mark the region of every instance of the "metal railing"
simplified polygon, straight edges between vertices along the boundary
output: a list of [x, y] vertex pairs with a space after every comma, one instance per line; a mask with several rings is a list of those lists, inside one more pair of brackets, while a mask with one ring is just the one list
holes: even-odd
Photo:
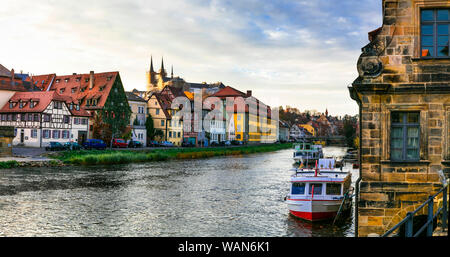
[[[405, 237], [417, 237], [426, 229], [426, 236], [432, 236], [433, 232], [433, 220], [443, 211], [442, 220], [442, 228], [443, 230], [447, 228], [447, 222], [448, 214], [447, 212], [448, 208], [447, 201], [448, 179], [443, 188], [433, 196], [429, 196], [428, 200], [426, 201], [420, 206], [412, 212], [408, 212], [405, 218], [396, 225], [386, 232], [382, 237], [387, 237], [405, 223]], [[414, 215], [424, 207], [424, 206], [428, 205], [428, 212], [427, 221], [413, 236], [413, 221]], [[433, 208], [433, 199], [441, 193], [443, 193], [443, 206], [438, 209], [436, 213], [434, 213]]]

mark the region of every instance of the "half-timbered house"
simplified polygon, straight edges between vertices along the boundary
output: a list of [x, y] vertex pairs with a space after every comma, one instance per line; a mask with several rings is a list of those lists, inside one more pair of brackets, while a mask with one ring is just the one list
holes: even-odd
[[[89, 113], [81, 109], [77, 101], [69, 97], [60, 95], [54, 90], [49, 92], [16, 92], [0, 110], [0, 126], [11, 126], [15, 128], [14, 134], [13, 145], [17, 145], [33, 147], [46, 147], [51, 141], [63, 143], [71, 141], [79, 141], [79, 135], [87, 135]], [[80, 123], [75, 124], [76, 118]]]
[[[32, 78], [33, 83], [44, 91], [54, 91], [63, 96], [69, 96], [78, 101], [81, 109], [88, 111], [91, 115], [89, 123], [88, 138], [94, 138], [94, 127], [100, 127], [104, 129], [108, 128], [114, 130], [118, 134], [128, 126], [131, 114], [131, 109], [128, 103], [124, 88], [120, 78], [119, 72], [111, 72], [95, 73], [92, 71], [88, 74], [80, 74], [74, 73], [71, 75], [59, 75], [53, 74], [34, 76]], [[105, 126], [95, 126], [95, 117], [94, 113], [101, 115]], [[107, 140], [105, 137], [101, 139]]]

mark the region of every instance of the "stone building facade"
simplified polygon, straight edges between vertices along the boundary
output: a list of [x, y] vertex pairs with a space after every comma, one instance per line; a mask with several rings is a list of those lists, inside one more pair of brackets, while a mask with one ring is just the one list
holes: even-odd
[[380, 235], [396, 224], [441, 187], [438, 171], [443, 170], [447, 176], [450, 169], [450, 76], [449, 42], [450, 26], [450, 2], [446, 0], [383, 0], [383, 26], [369, 33], [370, 43], [362, 48], [362, 53], [357, 64], [359, 76], [349, 88], [351, 97], [359, 104], [361, 145], [360, 150], [360, 178], [357, 184], [357, 236], [366, 236], [373, 233]]

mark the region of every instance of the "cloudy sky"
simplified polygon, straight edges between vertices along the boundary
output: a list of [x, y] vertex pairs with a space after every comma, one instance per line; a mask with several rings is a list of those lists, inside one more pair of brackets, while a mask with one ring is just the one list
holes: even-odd
[[356, 64], [361, 48], [368, 43], [367, 33], [381, 25], [381, 0], [171, 0], [167, 1], [139, 0], [80, 0], [74, 1], [2, 0], [0, 19], [2, 26], [2, 36], [0, 52], [0, 63], [6, 67], [32, 74], [42, 74], [55, 73], [61, 75], [76, 73], [119, 71], [126, 90], [145, 89], [145, 71], [149, 69], [150, 55], [153, 55], [154, 65], [159, 69], [162, 55], [167, 73], [173, 64], [175, 76], [179, 76], [190, 82], [222, 82], [243, 91], [252, 90], [255, 97], [270, 105], [289, 105], [301, 109], [314, 109], [323, 112], [327, 107], [331, 115], [355, 114], [359, 111], [356, 103], [350, 99], [347, 87], [357, 76]]

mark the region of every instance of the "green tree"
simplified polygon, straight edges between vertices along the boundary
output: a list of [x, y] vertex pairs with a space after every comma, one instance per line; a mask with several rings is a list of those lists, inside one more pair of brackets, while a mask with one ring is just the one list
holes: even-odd
[[353, 147], [355, 146], [356, 126], [356, 122], [357, 122], [355, 117], [351, 117], [351, 116], [346, 115], [344, 116], [343, 125], [343, 130], [346, 141], [348, 147]]
[[157, 137], [162, 137], [164, 136], [164, 132], [162, 130], [155, 128], [154, 129], [154, 124], [152, 116], [151, 117], [150, 113], [146, 120], [145, 125], [147, 132], [147, 141], [151, 141], [155, 139]]

